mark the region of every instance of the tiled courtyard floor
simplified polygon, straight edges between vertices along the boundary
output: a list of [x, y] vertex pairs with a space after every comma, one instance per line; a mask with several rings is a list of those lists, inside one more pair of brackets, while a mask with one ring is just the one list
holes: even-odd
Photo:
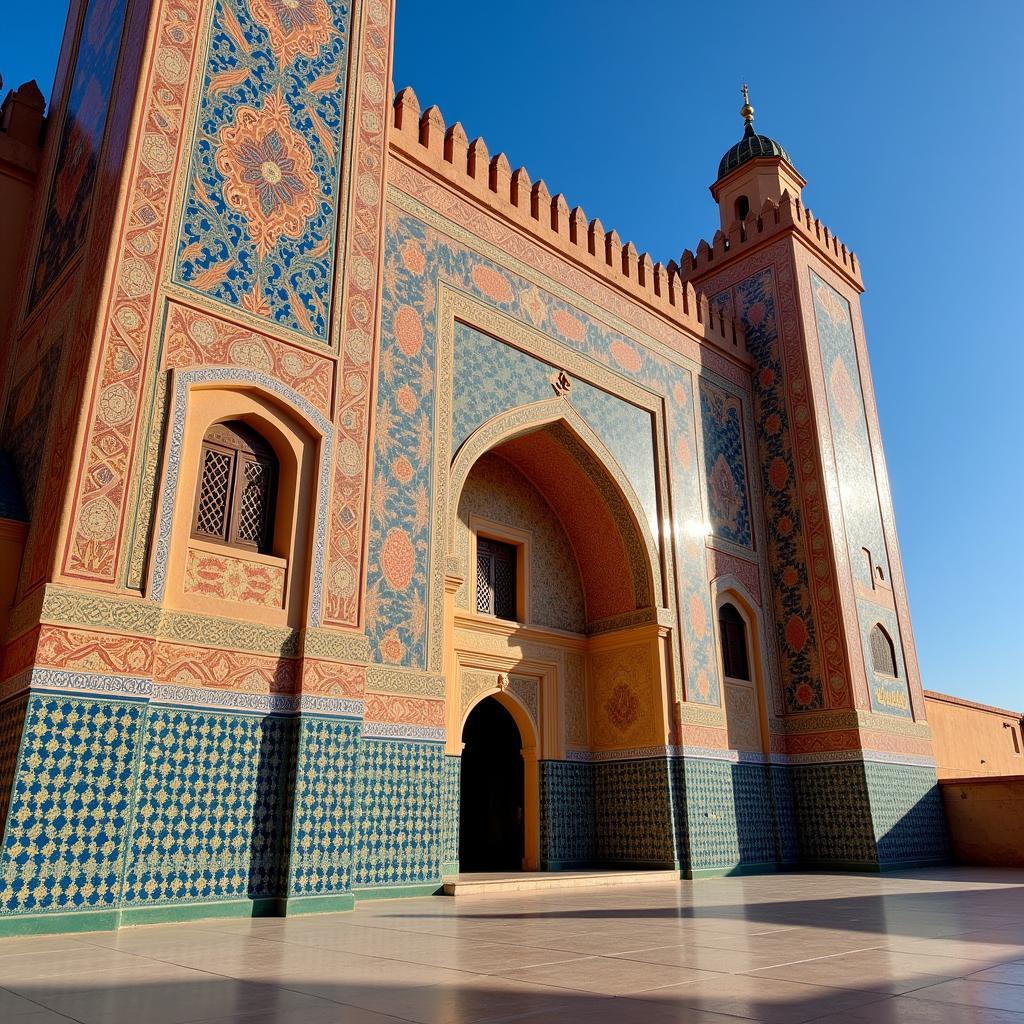
[[472, 898], [364, 902], [349, 914], [141, 927], [110, 933], [0, 940], [0, 1020], [5, 1024], [170, 1024], [199, 1021], [227, 1024], [376, 1024], [516, 1021], [522, 1024], [664, 1024], [738, 1024], [738, 1020], [843, 1024], [1024, 1024], [1024, 872], [950, 868], [882, 876], [810, 874], [745, 877], [608, 889], [578, 889]]

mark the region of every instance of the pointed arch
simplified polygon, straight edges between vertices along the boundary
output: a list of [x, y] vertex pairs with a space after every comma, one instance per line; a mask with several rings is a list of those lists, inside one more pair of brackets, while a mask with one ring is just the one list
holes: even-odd
[[[494, 698], [511, 716], [518, 730], [522, 742], [524, 819], [524, 869], [537, 871], [540, 866], [540, 808], [539, 775], [540, 742], [539, 725], [535, 723], [525, 704], [506, 687], [498, 685], [479, 692], [468, 705], [459, 722], [458, 733], [460, 744], [467, 721], [474, 710], [487, 699]], [[500, 672], [496, 678], [503, 678]]]
[[[719, 653], [718, 662], [722, 685], [723, 702], [731, 746], [737, 746], [734, 740], [745, 745], [739, 748], [767, 754], [768, 720], [768, 670], [766, 640], [762, 610], [742, 582], [734, 574], [716, 577], [712, 584], [712, 594], [715, 617], [714, 630]], [[721, 614], [724, 607], [730, 607], [743, 622], [749, 678], [745, 680], [727, 676], [721, 625]], [[736, 728], [736, 713], [743, 703], [744, 691], [748, 689], [754, 698], [758, 735], [754, 743], [749, 731]], [[737, 699], [730, 705], [730, 695]]]
[[[483, 454], [499, 448], [514, 457], [519, 439], [544, 431], [555, 438], [582, 475], [590, 480], [622, 513], [618, 518], [619, 532], [627, 551], [636, 609], [663, 605], [662, 571], [658, 544], [652, 533], [641, 501], [614, 456], [582, 416], [562, 397], [518, 407], [493, 417], [475, 430], [460, 447], [452, 462], [448, 495], [448, 551], [454, 555], [459, 502], [469, 473]], [[514, 462], [521, 469], [530, 477], [529, 468]], [[573, 541], [573, 531], [567, 527], [567, 531]]]
[[879, 622], [872, 627], [870, 634], [870, 641], [873, 669], [876, 673], [898, 679], [898, 667], [894, 642], [886, 629]]

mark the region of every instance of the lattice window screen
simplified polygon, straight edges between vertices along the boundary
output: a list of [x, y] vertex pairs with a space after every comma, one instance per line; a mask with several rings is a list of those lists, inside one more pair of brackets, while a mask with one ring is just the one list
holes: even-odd
[[513, 548], [510, 557], [496, 554], [494, 558], [494, 614], [499, 618], [511, 620], [516, 619], [516, 590], [515, 567], [515, 553]]
[[493, 614], [493, 591], [491, 577], [492, 560], [488, 554], [478, 552], [477, 561], [477, 582], [476, 589], [477, 611], [484, 614]]
[[238, 506], [237, 539], [242, 542], [260, 545], [264, 537], [271, 477], [271, 468], [263, 462], [252, 459], [245, 459], [242, 463], [242, 477]]
[[876, 624], [871, 631], [870, 640], [872, 659], [874, 670], [878, 673], [894, 677], [898, 677], [894, 646], [888, 635], [882, 627]]
[[229, 454], [204, 446], [201, 486], [197, 505], [196, 522], [196, 532], [224, 539], [228, 511], [233, 457]]
[[244, 423], [215, 423], [206, 433], [202, 448], [201, 475], [197, 493], [193, 531], [196, 536], [212, 538], [265, 553], [271, 551], [276, 484], [276, 462], [272, 450], [266, 441]]
[[477, 612], [484, 614], [492, 614], [500, 618], [512, 620], [517, 619], [517, 585], [516, 568], [518, 551], [515, 546], [480, 537], [477, 542]]

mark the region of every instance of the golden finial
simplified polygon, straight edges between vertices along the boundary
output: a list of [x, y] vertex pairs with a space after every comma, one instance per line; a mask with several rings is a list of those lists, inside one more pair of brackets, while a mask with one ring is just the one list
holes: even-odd
[[755, 108], [749, 103], [749, 92], [747, 83], [743, 83], [742, 88], [742, 93], [744, 102], [740, 112], [747, 125], [752, 125], [755, 112]]

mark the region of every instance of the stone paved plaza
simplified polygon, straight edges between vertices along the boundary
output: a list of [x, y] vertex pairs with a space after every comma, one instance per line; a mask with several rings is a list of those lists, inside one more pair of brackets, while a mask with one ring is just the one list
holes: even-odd
[[0, 940], [0, 1020], [7, 1024], [171, 1024], [194, 1021], [228, 1024], [394, 1024], [403, 1021], [443, 1024], [502, 1021], [600, 1024], [611, 1022], [729, 1024], [739, 1019], [778, 1022], [822, 1021], [831, 1024], [1024, 1024], [1024, 872], [950, 868], [889, 875], [789, 874], [599, 889], [579, 889], [452, 899], [443, 897], [361, 903], [353, 913], [287, 919], [229, 920], [141, 927], [106, 933]]

